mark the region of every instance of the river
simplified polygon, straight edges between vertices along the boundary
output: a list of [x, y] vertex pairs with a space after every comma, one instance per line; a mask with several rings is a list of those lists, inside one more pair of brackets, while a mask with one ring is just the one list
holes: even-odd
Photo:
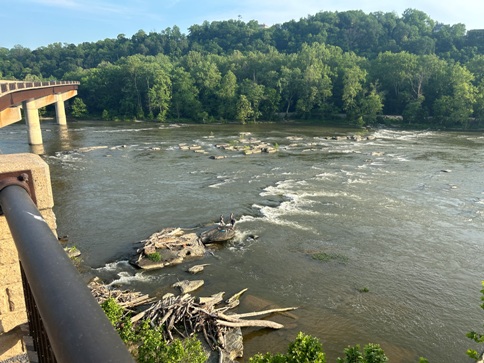
[[[68, 235], [70, 243], [82, 251], [87, 276], [97, 275], [112, 284], [153, 294], [172, 291], [169, 284], [192, 277], [183, 270], [195, 263], [210, 263], [201, 275], [206, 285], [195, 293], [203, 297], [224, 290], [227, 297], [247, 287], [239, 311], [257, 308], [267, 303], [282, 306], [299, 306], [292, 316], [271, 316], [272, 320], [284, 323], [286, 328], [278, 331], [248, 330], [244, 334], [246, 358], [260, 351], [283, 352], [300, 330], [320, 338], [329, 361], [333, 363], [347, 345], [380, 343], [393, 363], [417, 362], [420, 356], [442, 363], [467, 362], [465, 350], [475, 345], [464, 335], [470, 330], [483, 331], [484, 312], [479, 307], [484, 258], [484, 135], [480, 133], [421, 131], [372, 130], [375, 140], [356, 141], [327, 139], [337, 135], [353, 135], [357, 130], [310, 126], [278, 125], [195, 125], [176, 127], [147, 123], [71, 122], [68, 131], [60, 129], [51, 121], [42, 122], [45, 150], [43, 157], [50, 167], [59, 235]], [[228, 217], [232, 211], [237, 219], [237, 237], [199, 260], [152, 272], [138, 270], [126, 263], [133, 253], [134, 243], [165, 227], [200, 228], [217, 222], [221, 213]], [[0, 129], [0, 153], [29, 152], [25, 125], [16, 124]], [[219, 149], [214, 145], [224, 143], [236, 145], [252, 137], [278, 146], [278, 153], [249, 155]], [[206, 153], [180, 150], [179, 143], [200, 146]], [[227, 156], [219, 160], [209, 159], [211, 155]]]

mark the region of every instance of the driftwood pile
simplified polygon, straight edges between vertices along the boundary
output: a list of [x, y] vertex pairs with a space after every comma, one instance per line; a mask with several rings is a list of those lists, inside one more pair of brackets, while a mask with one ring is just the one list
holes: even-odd
[[281, 329], [284, 325], [268, 320], [246, 319], [254, 317], [293, 310], [297, 307], [281, 308], [238, 314], [231, 313], [230, 310], [238, 306], [240, 297], [247, 289], [241, 291], [224, 301], [223, 292], [207, 297], [196, 297], [189, 294], [175, 295], [170, 293], [155, 302], [147, 296], [140, 293], [116, 290], [103, 285], [97, 280], [89, 284], [93, 295], [100, 303], [110, 298], [114, 298], [126, 311], [133, 311], [134, 307], [145, 305], [137, 315], [132, 314], [131, 320], [134, 325], [138, 321], [148, 319], [152, 326], [162, 327], [163, 334], [166, 341], [171, 341], [176, 337], [185, 338], [195, 335], [201, 335], [210, 349], [219, 353], [219, 362], [230, 362], [237, 358], [243, 356], [243, 346], [241, 328], [246, 327]]
[[92, 294], [99, 304], [101, 304], [108, 299], [113, 298], [116, 302], [118, 304], [126, 310], [135, 308], [139, 306], [146, 305], [151, 303], [156, 300], [147, 294], [143, 294], [139, 292], [135, 292], [126, 290], [113, 289], [107, 286], [98, 278], [94, 278], [88, 285], [90, 289]]
[[[227, 312], [239, 305], [239, 296], [248, 289], [245, 289], [225, 301], [225, 305], [217, 308], [216, 305], [223, 303], [223, 292], [219, 293], [207, 298], [197, 298], [188, 294], [177, 296], [172, 294], [168, 294], [161, 300], [153, 304], [147, 309], [132, 318], [132, 323], [142, 318], [149, 319], [154, 324], [160, 326], [164, 326], [167, 339], [173, 339], [172, 331], [174, 331], [183, 337], [187, 337], [198, 331], [202, 331], [207, 342], [213, 348], [217, 346], [224, 346], [223, 339], [219, 339], [223, 334], [223, 327], [257, 327], [277, 329], [283, 328], [282, 324], [277, 323], [267, 320], [244, 320], [244, 318], [269, 314], [277, 312], [283, 312], [297, 309], [295, 307], [269, 310], [240, 314], [231, 314]], [[175, 325], [183, 326], [181, 330]]]

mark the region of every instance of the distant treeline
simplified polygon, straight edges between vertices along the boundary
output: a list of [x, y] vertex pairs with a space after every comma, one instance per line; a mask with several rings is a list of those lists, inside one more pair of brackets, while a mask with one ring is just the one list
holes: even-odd
[[442, 127], [478, 127], [484, 119], [484, 30], [467, 31], [464, 24], [447, 25], [435, 21], [422, 11], [409, 9], [401, 15], [379, 12], [367, 14], [361, 11], [323, 12], [299, 20], [267, 27], [255, 21], [234, 20], [211, 22], [191, 26], [187, 36], [175, 26], [158, 33], [139, 31], [130, 38], [120, 33], [117, 38], [76, 45], [56, 43], [33, 50], [18, 45], [11, 49], [0, 48], [0, 77], [4, 79], [31, 80], [62, 79], [80, 81], [79, 95], [72, 103], [71, 111], [74, 116], [90, 115], [111, 119], [150, 119], [157, 120], [178, 119], [208, 122], [237, 120], [243, 122], [292, 118], [319, 120], [344, 116], [347, 120], [360, 124], [376, 122], [378, 115], [402, 115], [405, 123], [424, 123]]

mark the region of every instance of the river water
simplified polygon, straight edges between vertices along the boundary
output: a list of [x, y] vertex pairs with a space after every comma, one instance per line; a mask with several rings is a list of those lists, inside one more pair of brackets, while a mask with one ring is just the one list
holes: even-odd
[[[464, 333], [472, 329], [482, 331], [483, 313], [479, 307], [481, 282], [484, 277], [484, 134], [468, 133], [374, 130], [375, 141], [329, 140], [334, 135], [352, 135], [355, 130], [283, 125], [197, 125], [172, 127], [149, 123], [73, 122], [67, 132], [48, 120], [42, 124], [45, 149], [43, 157], [50, 166], [59, 235], [69, 235], [69, 244], [77, 246], [83, 254], [86, 276], [96, 275], [121, 287], [156, 294], [172, 291], [169, 284], [192, 277], [183, 270], [197, 263], [210, 263], [200, 276], [206, 283], [196, 294], [203, 297], [224, 290], [227, 297], [247, 287], [239, 311], [263, 308], [267, 305], [300, 307], [291, 316], [271, 316], [272, 320], [282, 322], [287, 328], [278, 331], [248, 330], [244, 334], [246, 358], [260, 351], [283, 352], [300, 330], [320, 338], [330, 362], [334, 362], [346, 346], [374, 342], [382, 345], [391, 362], [417, 362], [420, 355], [434, 362], [468, 362], [464, 352], [473, 345]], [[221, 213], [228, 217], [232, 211], [238, 220], [236, 238], [225, 245], [212, 248], [207, 256], [181, 265], [152, 272], [137, 271], [126, 262], [133, 254], [134, 243], [165, 227], [200, 228], [217, 222]], [[29, 152], [25, 125], [16, 124], [0, 129], [0, 153]], [[224, 143], [235, 145], [251, 138], [278, 145], [278, 153], [249, 155], [217, 149], [214, 145]], [[201, 146], [207, 154], [181, 150], [179, 143]], [[227, 156], [220, 160], [209, 159], [211, 155]]]

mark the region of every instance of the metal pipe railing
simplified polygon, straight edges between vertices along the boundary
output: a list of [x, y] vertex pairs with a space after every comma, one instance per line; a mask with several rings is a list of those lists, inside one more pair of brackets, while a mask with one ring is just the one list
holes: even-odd
[[13, 92], [20, 90], [23, 90], [31, 88], [43, 88], [55, 86], [70, 85], [78, 85], [81, 83], [77, 81], [54, 81], [36, 82], [14, 81], [4, 81], [0, 80], [0, 94], [5, 94]]
[[30, 197], [26, 189], [18, 185], [9, 185], [0, 190], [0, 206], [6, 218], [18, 251], [20, 262], [42, 321], [57, 363], [112, 362], [121, 363], [134, 362], [131, 355], [82, 279]]

